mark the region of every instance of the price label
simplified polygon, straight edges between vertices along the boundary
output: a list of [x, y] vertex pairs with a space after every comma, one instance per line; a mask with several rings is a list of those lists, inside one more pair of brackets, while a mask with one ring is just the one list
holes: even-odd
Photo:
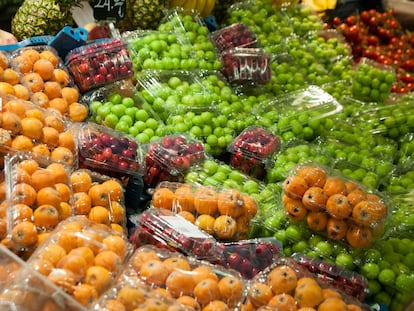
[[126, 0], [94, 0], [93, 5], [94, 18], [97, 20], [120, 20], [124, 19], [125, 15], [126, 7]]

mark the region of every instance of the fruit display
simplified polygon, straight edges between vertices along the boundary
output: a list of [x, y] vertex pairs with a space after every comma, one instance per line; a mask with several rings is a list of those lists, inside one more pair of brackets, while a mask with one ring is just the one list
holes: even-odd
[[59, 57], [58, 52], [52, 47], [39, 45], [35, 46], [22, 47], [8, 52], [0, 51], [0, 65], [1, 69], [0, 82], [0, 88], [3, 93], [12, 95], [23, 100], [31, 101], [32, 103], [45, 109], [52, 110], [68, 118], [72, 121], [79, 122], [84, 121], [88, 115], [88, 111], [87, 106], [79, 103], [80, 99], [80, 94], [68, 70], [64, 65], [63, 60]]
[[252, 126], [247, 128], [234, 139], [232, 143], [228, 145], [227, 149], [230, 154], [230, 165], [235, 168], [257, 179], [263, 179], [266, 174], [266, 169], [267, 161], [270, 159], [271, 155], [279, 149], [280, 141], [279, 137], [261, 127]]
[[171, 252], [165, 249], [159, 249], [150, 245], [139, 247], [136, 251], [135, 251], [123, 273], [127, 278], [138, 279], [142, 282], [154, 288], [164, 289], [168, 295], [185, 305], [202, 308], [214, 309], [219, 307], [228, 310], [240, 308], [243, 302], [245, 292], [247, 285], [244, 279], [234, 270], [229, 269], [190, 257], [186, 257], [176, 252]]
[[96, 224], [83, 216], [74, 216], [59, 224], [52, 235], [37, 249], [27, 262], [29, 266], [42, 275], [50, 282], [58, 287], [73, 300], [76, 306], [75, 310], [85, 310], [115, 283], [132, 251], [131, 246], [122, 234], [107, 227]]
[[115, 81], [132, 77], [133, 73], [132, 68], [132, 64], [126, 44], [119, 39], [112, 39], [100, 42], [84, 45], [70, 51], [66, 56], [65, 61], [77, 85], [82, 92], [108, 84]]
[[74, 128], [74, 132], [77, 137], [78, 152], [79, 160], [79, 167], [95, 170], [105, 175], [112, 175], [119, 178], [134, 175], [142, 175], [145, 169], [141, 145], [134, 139], [122, 134], [120, 131], [114, 130], [104, 126], [89, 122], [86, 122]]
[[168, 209], [177, 213], [185, 211], [191, 213], [193, 217], [188, 215], [189, 219], [199, 228], [207, 233], [212, 235], [217, 239], [221, 241], [233, 241], [247, 238], [247, 230], [251, 219], [256, 215], [258, 207], [256, 201], [250, 196], [235, 189], [220, 188], [209, 186], [198, 186], [182, 183], [161, 182], [153, 192], [151, 204], [155, 207]]
[[156, 141], [143, 145], [143, 149], [145, 165], [144, 182], [149, 187], [154, 187], [162, 181], [179, 181], [183, 179], [183, 175], [189, 170], [191, 166], [203, 161], [205, 156], [205, 152], [203, 144], [199, 141], [194, 139], [190, 136], [183, 134], [176, 134], [172, 135], [167, 135], [157, 141]]
[[321, 283], [316, 279], [312, 278], [308, 270], [298, 264], [294, 259], [285, 257], [277, 259], [274, 264], [260, 272], [253, 280], [247, 292], [247, 304], [255, 310], [271, 310], [285, 308], [296, 310], [302, 308], [313, 308], [321, 311], [340, 308], [343, 310], [370, 310], [369, 306], [361, 303], [356, 299], [339, 290]]

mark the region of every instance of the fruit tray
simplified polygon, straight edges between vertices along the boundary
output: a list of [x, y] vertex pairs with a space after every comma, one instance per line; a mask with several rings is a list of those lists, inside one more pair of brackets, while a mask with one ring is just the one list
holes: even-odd
[[259, 126], [250, 126], [245, 129], [234, 139], [232, 143], [227, 146], [227, 151], [231, 154], [230, 159], [230, 165], [235, 168], [257, 179], [263, 179], [266, 174], [266, 164], [272, 154], [278, 150], [280, 146], [280, 138], [276, 135]]
[[11, 95], [4, 94], [0, 94], [0, 99], [2, 103], [1, 110], [2, 111], [0, 133], [0, 147], [3, 153], [13, 153], [19, 151], [30, 151], [35, 154], [43, 156], [70, 166], [75, 166], [77, 162], [76, 147], [76, 142], [74, 137], [70, 130], [71, 121], [70, 123], [60, 114], [49, 109], [45, 109], [29, 101], [22, 100]]
[[369, 306], [350, 296], [338, 289], [332, 287], [322, 282], [305, 268], [297, 263], [295, 259], [287, 257], [281, 257], [276, 260], [274, 264], [265, 269], [258, 274], [253, 279], [249, 287], [247, 295], [247, 302], [252, 304], [256, 309], [267, 310], [275, 310], [287, 305], [295, 310], [304, 307], [308, 307], [321, 310], [328, 310], [334, 306], [337, 307], [341, 306], [343, 309], [362, 310], [366, 311], [371, 310]]
[[270, 81], [272, 73], [271, 68], [271, 59], [270, 54], [266, 53], [263, 49], [257, 48], [248, 48], [236, 47], [235, 48], [225, 49], [221, 54], [222, 69], [221, 70], [222, 74], [226, 77], [230, 84], [240, 85], [259, 84], [265, 84]]
[[[318, 130], [321, 125], [329, 127], [334, 123], [329, 118], [340, 112], [343, 107], [335, 98], [321, 89], [320, 87], [311, 85], [305, 88], [275, 97], [275, 98], [264, 103], [259, 106], [255, 107], [253, 113], [256, 115], [264, 115], [268, 116], [269, 120], [274, 126], [275, 133], [283, 133], [287, 131], [291, 131], [298, 134], [301, 139], [307, 138], [308, 139], [318, 134]], [[303, 131], [303, 127], [310, 128], [309, 133]]]
[[291, 257], [300, 265], [304, 267], [319, 279], [322, 283], [335, 288], [347, 294], [356, 298], [362, 302], [365, 300], [368, 286], [368, 282], [366, 278], [354, 271], [339, 267], [337, 265], [328, 263], [321, 259], [316, 259], [300, 253], [294, 253]]
[[[116, 282], [132, 252], [132, 246], [123, 234], [89, 220], [84, 216], [73, 216], [60, 223], [50, 236], [41, 244], [27, 261], [28, 265], [46, 277], [48, 281], [62, 289], [82, 306], [81, 310], [85, 309], [98, 298]], [[89, 295], [83, 295], [86, 291]]]
[[0, 265], [2, 278], [0, 282], [0, 308], [3, 310], [9, 310], [34, 311], [50, 309], [58, 311], [84, 311], [85, 309], [80, 305], [62, 289], [56, 286], [41, 274], [40, 265], [38, 270], [34, 269], [19, 257], [2, 245], [0, 245]]
[[133, 63], [133, 70], [137, 75], [143, 70], [151, 69], [172, 70], [189, 70], [197, 68], [198, 65], [197, 56], [191, 43], [182, 33], [168, 31], [164, 32], [153, 30], [137, 30], [133, 31], [125, 32], [122, 35], [123, 40], [127, 42]]
[[205, 109], [214, 106], [213, 98], [207, 91], [202, 83], [194, 72], [183, 70], [147, 70], [137, 77], [138, 82], [136, 86], [139, 93], [151, 106], [164, 122], [172, 112], [176, 113], [180, 109], [195, 107]]
[[12, 250], [16, 252], [19, 256], [23, 257], [32, 252], [38, 245], [39, 241], [43, 238], [42, 233], [46, 233], [50, 232], [63, 220], [73, 215], [74, 211], [71, 205], [73, 194], [69, 179], [71, 169], [60, 163], [49, 161], [43, 157], [39, 157], [27, 152], [6, 155], [5, 159], [6, 203], [7, 208], [6, 219], [8, 225], [7, 236], [10, 242], [5, 244]]
[[247, 285], [245, 281], [237, 271], [196, 259], [190, 256], [185, 256], [176, 252], [171, 252], [165, 249], [159, 249], [151, 245], [147, 245], [138, 248], [130, 259], [125, 269], [123, 274], [129, 279], [135, 278], [152, 287], [165, 289], [167, 294], [181, 302], [182, 297], [189, 296], [194, 299], [201, 308], [208, 306], [215, 309], [214, 305], [219, 305], [221, 309], [236, 310], [240, 308], [245, 296]]
[[78, 124], [75, 130], [78, 141], [79, 167], [98, 171], [104, 175], [108, 175], [120, 178], [135, 175], [143, 175], [145, 170], [141, 146], [135, 139], [131, 138], [126, 134], [108, 127], [89, 122]]
[[304, 221], [309, 229], [315, 232], [320, 232], [330, 239], [336, 241], [342, 241], [354, 248], [366, 248], [382, 234], [385, 221], [392, 212], [388, 200], [384, 194], [369, 189], [346, 177], [330, 168], [314, 162], [306, 162], [298, 165], [291, 170], [290, 175], [283, 183], [282, 205], [289, 218], [295, 221]]
[[204, 161], [206, 152], [202, 143], [186, 134], [171, 134], [163, 137], [155, 141], [147, 143], [142, 146], [143, 150], [146, 171], [143, 178], [145, 184], [150, 187], [154, 187], [160, 182], [167, 180], [174, 180], [178, 179], [189, 170], [191, 166], [195, 165]]
[[137, 247], [147, 244], [152, 244], [158, 247], [166, 248], [173, 251], [177, 251], [189, 256], [192, 256], [199, 259], [207, 259], [216, 258], [220, 255], [215, 247], [216, 240], [213, 236], [203, 231], [197, 226], [189, 221], [185, 217], [185, 213], [177, 213], [164, 208], [150, 207], [140, 214], [137, 223], [137, 227], [134, 231], [130, 240]]
[[170, 297], [159, 289], [147, 285], [137, 278], [133, 278], [121, 277], [99, 300], [91, 306], [90, 310], [94, 310], [98, 311], [102, 310], [106, 311], [113, 310], [131, 310], [143, 308], [160, 308], [160, 310], [188, 311], [195, 310], [191, 307], [186, 305], [178, 299]]
[[124, 188], [120, 180], [99, 173], [88, 169], [76, 169], [70, 173], [69, 179], [73, 194], [73, 199], [71, 205], [73, 209], [74, 215], [81, 215], [85, 216], [90, 220], [97, 223], [108, 226], [121, 232], [127, 233], [126, 209], [125, 205]]
[[251, 219], [255, 216], [258, 208], [256, 200], [249, 195], [238, 190], [221, 187], [203, 186], [197, 186], [184, 183], [170, 182], [161, 182], [153, 192], [151, 204], [155, 207], [162, 208], [186, 215], [186, 217], [203, 231], [213, 236], [220, 241], [236, 241], [244, 238]]
[[234, 24], [227, 26], [215, 31], [210, 34], [210, 39], [219, 53], [223, 53], [225, 50], [230, 49], [235, 47], [254, 48], [259, 47], [259, 43], [256, 35], [246, 24], [242, 23], [234, 23]]
[[110, 39], [81, 46], [70, 51], [66, 57], [65, 61], [77, 85], [82, 92], [111, 83], [117, 80], [129, 78], [133, 76], [132, 62], [126, 44], [120, 39]]
[[384, 65], [367, 58], [362, 58], [356, 68], [353, 77], [351, 90], [354, 97], [363, 101], [384, 102], [389, 97], [393, 83], [396, 82], [396, 74], [394, 69], [390, 66]]

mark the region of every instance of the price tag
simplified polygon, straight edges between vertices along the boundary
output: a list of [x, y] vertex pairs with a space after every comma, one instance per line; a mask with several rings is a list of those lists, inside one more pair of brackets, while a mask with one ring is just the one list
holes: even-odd
[[110, 20], [120, 20], [124, 19], [125, 15], [126, 7], [126, 0], [94, 0], [93, 5], [94, 18], [99, 21]]
[[187, 236], [191, 238], [200, 238], [205, 239], [209, 238], [209, 236], [200, 230], [198, 227], [187, 221], [183, 218], [178, 216], [162, 216], [159, 218], [161, 218], [177, 231], [182, 233]]

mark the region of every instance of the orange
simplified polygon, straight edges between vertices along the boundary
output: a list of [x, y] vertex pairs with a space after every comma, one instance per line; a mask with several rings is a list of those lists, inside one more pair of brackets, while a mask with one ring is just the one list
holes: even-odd
[[191, 269], [190, 263], [189, 262], [186, 258], [180, 257], [169, 257], [164, 260], [163, 263], [167, 268], [169, 271], [170, 272], [171, 272], [177, 269], [180, 270], [186, 271], [190, 271]]
[[36, 208], [36, 209], [33, 214], [33, 221], [35, 225], [39, 228], [44, 228], [42, 229], [50, 230], [56, 227], [60, 220], [59, 219], [59, 215], [58, 211], [54, 206], [50, 205], [41, 205]]
[[47, 276], [55, 267], [53, 263], [49, 260], [45, 258], [36, 258], [32, 260], [31, 259], [30, 265], [34, 270], [45, 276]]
[[179, 212], [183, 211], [192, 212], [194, 211], [194, 194], [190, 186], [186, 185], [182, 185], [176, 189], [174, 193], [176, 200], [176, 210]]
[[98, 293], [94, 287], [88, 284], [80, 284], [76, 285], [72, 294], [76, 301], [85, 306], [86, 306], [92, 303], [96, 302], [99, 297]]
[[267, 304], [273, 296], [274, 296], [271, 288], [267, 285], [262, 283], [256, 282], [254, 282], [250, 287], [247, 294], [247, 297], [254, 307], [258, 308]]
[[358, 204], [360, 202], [364, 200], [366, 200], [367, 196], [365, 192], [361, 189], [357, 188], [348, 193], [347, 197], [351, 205], [354, 206]]
[[14, 178], [14, 182], [17, 183], [24, 183], [31, 184], [31, 177], [29, 173], [28, 173], [23, 169], [22, 169], [18, 166], [16, 170], [16, 175]]
[[8, 130], [13, 134], [16, 135], [16, 134], [20, 134], [21, 128], [21, 118], [16, 114], [12, 112], [6, 111], [4, 111], [1, 115], [2, 119], [1, 120], [1, 124], [3, 129]]
[[49, 105], [49, 99], [47, 95], [43, 92], [42, 91], [38, 91], [31, 94], [30, 98], [31, 102], [32, 102], [38, 106], [43, 108], [47, 108]]
[[50, 156], [52, 160], [60, 162], [66, 164], [70, 166], [74, 164], [74, 155], [71, 150], [65, 147], [62, 147], [60, 146], [53, 149]]
[[299, 285], [305, 286], [314, 285], [318, 285], [317, 281], [315, 279], [311, 277], [305, 277], [307, 276], [299, 278], [297, 282], [297, 286], [301, 286]]
[[214, 234], [214, 227], [215, 219], [213, 216], [206, 214], [201, 214], [196, 218], [195, 223], [198, 227], [200, 229], [209, 234]]
[[293, 269], [286, 265], [281, 265], [271, 270], [268, 275], [267, 279], [267, 283], [270, 287], [275, 295], [283, 293], [288, 293], [292, 291], [296, 288], [297, 282], [297, 278], [296, 273]]
[[65, 249], [61, 246], [57, 244], [48, 244], [48, 245], [44, 247], [38, 255], [38, 258], [46, 259], [52, 262], [52, 264], [56, 266], [59, 261], [64, 257], [68, 254], [67, 253]]
[[3, 106], [2, 111], [4, 112], [8, 111], [9, 112], [15, 113], [19, 118], [21, 118], [25, 117], [27, 109], [28, 108], [25, 102], [21, 100], [12, 100], [14, 99], [7, 101]]
[[45, 112], [40, 109], [42, 108], [33, 107], [35, 108], [30, 108], [25, 111], [25, 117], [30, 117], [35, 118], [42, 122], [43, 124], [45, 121]]
[[194, 207], [197, 213], [200, 214], [216, 215], [218, 211], [218, 197], [217, 193], [215, 189], [211, 187], [200, 187], [195, 191], [194, 198]]
[[176, 298], [182, 295], [192, 295], [195, 285], [194, 281], [192, 277], [191, 272], [187, 271], [177, 270], [173, 270], [168, 276], [165, 282], [165, 285], [167, 289], [171, 294], [174, 298]]
[[289, 218], [295, 221], [303, 220], [306, 216], [308, 211], [307, 209], [302, 202], [303, 201], [291, 199], [289, 201], [284, 204], [285, 205], [285, 209]]
[[333, 217], [337, 219], [346, 219], [351, 213], [353, 209], [351, 204], [348, 199], [348, 197], [342, 194], [335, 194], [331, 196], [330, 196], [327, 202], [326, 203], [326, 211]]
[[346, 304], [342, 299], [334, 298], [327, 298], [329, 299], [325, 300], [319, 305], [317, 310], [320, 311], [348, 311], [347, 305]]
[[48, 146], [44, 144], [40, 143], [35, 145], [34, 145], [31, 150], [33, 154], [41, 156], [48, 157], [50, 156], [50, 151]]
[[123, 188], [120, 182], [114, 179], [110, 179], [103, 182], [102, 185], [107, 188], [108, 193], [109, 192], [111, 201], [121, 201], [123, 198]]
[[223, 300], [228, 306], [233, 307], [237, 304], [243, 300], [244, 294], [244, 286], [241, 280], [234, 276], [228, 275], [221, 278], [218, 284], [221, 300]]
[[372, 233], [370, 229], [369, 228], [356, 225], [350, 225], [347, 231], [346, 235], [346, 239], [351, 246], [357, 248], [361, 248], [366, 247], [370, 245], [372, 240]]
[[125, 207], [117, 201], [111, 201], [110, 204], [110, 221], [113, 223], [121, 224], [126, 222], [126, 216]]
[[12, 58], [11, 63], [12, 68], [17, 71], [23, 74], [26, 74], [31, 72], [33, 67], [33, 63], [31, 59], [28, 57], [22, 54], [23, 55], [19, 55]]
[[181, 211], [177, 213], [179, 214], [178, 215], [182, 217], [188, 221], [194, 224], [196, 220], [194, 214], [188, 211]]
[[59, 116], [54, 114], [48, 114], [45, 118], [45, 126], [49, 126], [54, 128], [60, 133], [64, 132], [65, 130], [65, 125], [63, 120], [62, 117]]
[[328, 197], [324, 190], [322, 188], [313, 186], [306, 190], [303, 196], [302, 201], [303, 204], [308, 210], [313, 211], [318, 211], [322, 210], [325, 206], [328, 199]]
[[76, 280], [79, 281], [83, 279], [85, 277], [86, 271], [88, 267], [86, 260], [80, 255], [72, 254], [68, 254], [64, 256], [56, 263], [56, 268], [61, 269], [67, 270], [72, 272]]
[[26, 87], [21, 84], [14, 84], [13, 87], [15, 92], [15, 96], [20, 99], [27, 100], [31, 99], [30, 98], [30, 94], [29, 91]]
[[69, 230], [63, 229], [59, 231], [58, 236], [56, 240], [56, 243], [64, 248], [67, 253], [68, 253], [74, 249], [77, 248], [77, 241], [76, 232]]
[[49, 80], [53, 78], [53, 71], [55, 66], [48, 60], [44, 59], [37, 59], [33, 64], [33, 71], [37, 73], [41, 76], [44, 81]]
[[28, 88], [32, 93], [43, 91], [44, 87], [44, 82], [41, 76], [37, 73], [32, 72], [24, 75], [21, 80], [21, 84]]
[[211, 267], [203, 265], [200, 265], [192, 270], [192, 274], [193, 278], [195, 284], [197, 284], [203, 280], [210, 279], [212, 279], [218, 281], [218, 277]]
[[67, 87], [62, 87], [61, 89], [62, 99], [63, 97], [70, 106], [73, 103], [78, 102], [80, 96], [79, 95], [79, 90], [73, 87], [69, 87], [65, 86]]
[[255, 199], [252, 197], [248, 195], [242, 195], [243, 200], [244, 204], [244, 208], [246, 216], [250, 219], [254, 217], [257, 213], [258, 209], [258, 205]]
[[120, 270], [122, 266], [122, 261], [121, 257], [116, 254], [115, 252], [108, 250], [104, 250], [100, 252], [95, 256], [95, 265], [105, 267], [108, 271], [117, 273], [116, 272], [120, 271]]
[[75, 215], [87, 215], [90, 213], [92, 206], [91, 200], [89, 196], [86, 192], [77, 192], [73, 194], [73, 200], [72, 204], [74, 211]]
[[40, 54], [36, 49], [32, 48], [29, 47], [22, 50], [22, 54], [23, 56], [28, 58], [33, 63], [34, 63], [40, 58]]
[[220, 293], [218, 284], [217, 280], [210, 279], [206, 279], [196, 284], [193, 290], [193, 293], [196, 300], [200, 305], [205, 305], [212, 301], [220, 298]]
[[144, 263], [150, 260], [156, 260], [161, 261], [160, 257], [158, 255], [155, 251], [144, 251], [142, 252], [136, 252], [132, 260], [132, 267], [133, 267], [135, 271], [139, 272], [141, 268]]
[[221, 215], [227, 215], [236, 218], [243, 214], [244, 214], [244, 201], [242, 195], [239, 190], [233, 189], [223, 189], [218, 195], [217, 200], [218, 206], [218, 210]]
[[319, 167], [309, 166], [303, 166], [297, 173], [297, 175], [303, 178], [308, 186], [311, 187], [318, 187], [322, 188], [324, 186], [326, 179], [327, 178], [326, 173], [323, 169]]
[[86, 272], [85, 281], [86, 284], [89, 284], [95, 287], [99, 294], [102, 294], [110, 285], [113, 280], [111, 275], [109, 271], [103, 267], [97, 266], [93, 266], [89, 267]]
[[92, 206], [98, 206], [109, 207], [110, 202], [109, 198], [109, 194], [107, 188], [102, 184], [94, 184], [89, 188], [88, 193], [89, 197], [91, 198]]
[[51, 205], [57, 209], [62, 201], [62, 200], [58, 191], [53, 187], [46, 187], [42, 188], [37, 192], [36, 201], [37, 206], [44, 205]]
[[[69, 106], [65, 100], [63, 98], [59, 97], [53, 97], [53, 98], [49, 100], [49, 109], [50, 109], [59, 113], [62, 115], [67, 115], [69, 111]], [[49, 83], [54, 83], [52, 82], [46, 82]], [[54, 94], [57, 95], [59, 94]]]
[[23, 159], [19, 164], [19, 168], [21, 168], [23, 169], [31, 175], [39, 168], [39, 164], [33, 159]]
[[294, 297], [300, 307], [315, 307], [319, 305], [323, 300], [323, 295], [322, 288], [317, 284], [308, 284], [304, 283], [299, 285], [295, 288]]
[[104, 246], [105, 249], [108, 250], [115, 252], [122, 260], [124, 260], [127, 254], [128, 250], [127, 242], [121, 237], [116, 235], [110, 235], [106, 237], [105, 237], [102, 242]]
[[219, 300], [215, 300], [213, 301], [212, 301], [208, 304], [202, 308], [202, 311], [229, 311], [231, 310], [223, 301]]
[[9, 66], [9, 62], [7, 54], [3, 52], [0, 52], [0, 67], [4, 69], [8, 67]]
[[155, 259], [151, 259], [142, 263], [139, 270], [139, 275], [142, 280], [147, 284], [153, 286], [163, 286], [169, 274], [169, 269], [159, 260]]
[[42, 50], [44, 51], [40, 52], [39, 57], [41, 59], [45, 59], [51, 62], [55, 68], [58, 65], [59, 61], [58, 56], [56, 54], [49, 50]]
[[220, 216], [216, 218], [214, 224], [214, 228], [213, 226], [215, 236], [216, 236], [221, 239], [229, 240], [234, 238], [237, 232], [237, 223], [234, 218], [231, 217], [226, 215], [220, 215]]
[[97, 232], [90, 230], [83, 230], [82, 233], [77, 236], [78, 238], [78, 247], [87, 247], [91, 249], [95, 255], [100, 251], [101, 251], [102, 245], [102, 243], [101, 245], [103, 239], [101, 235]]
[[295, 300], [291, 295], [284, 293], [276, 295], [272, 297], [268, 303], [268, 305], [272, 310], [285, 311], [297, 311], [296, 301]]
[[340, 194], [347, 195], [347, 190], [346, 185], [344, 181], [337, 177], [332, 177], [332, 176], [327, 178], [325, 183], [323, 189], [328, 197], [329, 197], [335, 194]]
[[323, 299], [325, 300], [329, 298], [337, 298], [341, 299], [342, 298], [341, 294], [337, 291], [333, 289], [328, 288], [324, 288], [322, 289]]
[[75, 139], [72, 133], [68, 132], [61, 132], [59, 135], [58, 145], [62, 147], [68, 148], [68, 149], [74, 153], [75, 153], [76, 149], [76, 144]]
[[57, 286], [61, 288], [66, 292], [71, 295], [75, 290], [77, 281], [75, 276], [71, 271], [63, 269], [53, 269], [49, 275], [47, 276], [48, 280], [55, 284]]
[[77, 170], [70, 174], [70, 183], [72, 188], [75, 193], [78, 192], [88, 192], [90, 188], [92, 185], [92, 178], [90, 174], [86, 171], [81, 170]]
[[138, 288], [135, 288], [130, 286], [126, 286], [121, 288], [118, 292], [116, 297], [117, 301], [121, 302], [127, 311], [133, 310], [143, 303], [146, 299], [142, 290]]
[[76, 247], [72, 249], [69, 253], [71, 255], [77, 255], [82, 256], [85, 260], [87, 264], [88, 267], [92, 266], [94, 264], [95, 256], [95, 255], [92, 249], [86, 246], [79, 246], [81, 247]]
[[68, 111], [68, 115], [70, 120], [76, 122], [81, 122], [85, 120], [88, 116], [88, 109], [86, 105], [81, 104], [77, 102], [72, 102], [74, 103], [69, 104]]
[[69, 85], [70, 81], [70, 77], [68, 73], [63, 69], [56, 68], [53, 72], [53, 76], [52, 81], [58, 82], [59, 83], [61, 87], [65, 87]]
[[352, 218], [357, 224], [362, 225], [368, 226], [375, 225], [380, 222], [386, 215], [387, 211], [385, 205], [380, 202], [368, 201], [361, 201], [353, 208], [352, 213]]
[[135, 309], [134, 311], [140, 311], [138, 310], [147, 311], [167, 311], [168, 307], [168, 306], [165, 302], [158, 298], [147, 298], [144, 303], [142, 303], [140, 307]]
[[24, 183], [19, 183], [15, 185], [14, 185], [11, 193], [12, 203], [15, 204], [21, 203], [29, 206], [33, 206], [36, 201], [36, 197], [37, 195], [36, 191], [31, 185]]
[[156, 188], [152, 196], [152, 205], [155, 207], [159, 208], [163, 208], [171, 210], [173, 206], [175, 198], [174, 192], [167, 188]]
[[[13, 86], [18, 84], [20, 80], [20, 77], [18, 72], [11, 68], [5, 68], [1, 76], [3, 82]], [[6, 92], [8, 93], [6, 94], [12, 94], [10, 93]]]
[[301, 199], [308, 188], [308, 186], [304, 178], [294, 175], [285, 179], [285, 180], [282, 185], [284, 193], [285, 194], [289, 197], [293, 199]]
[[201, 309], [201, 307], [199, 303], [191, 296], [186, 295], [182, 295], [176, 299], [177, 301], [178, 302], [183, 305], [191, 308], [195, 310], [196, 311], [200, 311]]
[[23, 221], [32, 221], [33, 213], [33, 211], [31, 207], [25, 204], [18, 203], [20, 204], [16, 204], [12, 205], [11, 210], [13, 221], [16, 223]]
[[114, 299], [107, 299], [104, 303], [104, 305], [103, 310], [108, 311], [127, 311], [127, 310], [123, 304], [119, 301]]
[[12, 139], [11, 146], [14, 149], [24, 151], [31, 151], [33, 147], [33, 143], [31, 139], [26, 136], [22, 135], [19, 135]]
[[109, 210], [105, 207], [98, 205], [96, 205], [92, 207], [88, 215], [88, 218], [93, 221], [97, 223], [102, 224], [109, 225], [110, 223], [110, 217]]
[[67, 184], [69, 180], [69, 175], [68, 171], [63, 164], [59, 163], [50, 163], [46, 168], [46, 170], [50, 171], [52, 173], [53, 177], [55, 183], [63, 183]]
[[341, 220], [333, 218], [329, 218], [326, 225], [326, 230], [329, 238], [333, 239], [334, 240], [340, 240], [345, 237], [348, 229], [348, 224], [346, 220]]
[[[5, 182], [4, 180], [0, 182], [0, 201], [2, 201], [3, 202], [6, 198], [6, 180]], [[4, 216], [6, 215], [2, 215], [0, 212], [0, 216]]]

